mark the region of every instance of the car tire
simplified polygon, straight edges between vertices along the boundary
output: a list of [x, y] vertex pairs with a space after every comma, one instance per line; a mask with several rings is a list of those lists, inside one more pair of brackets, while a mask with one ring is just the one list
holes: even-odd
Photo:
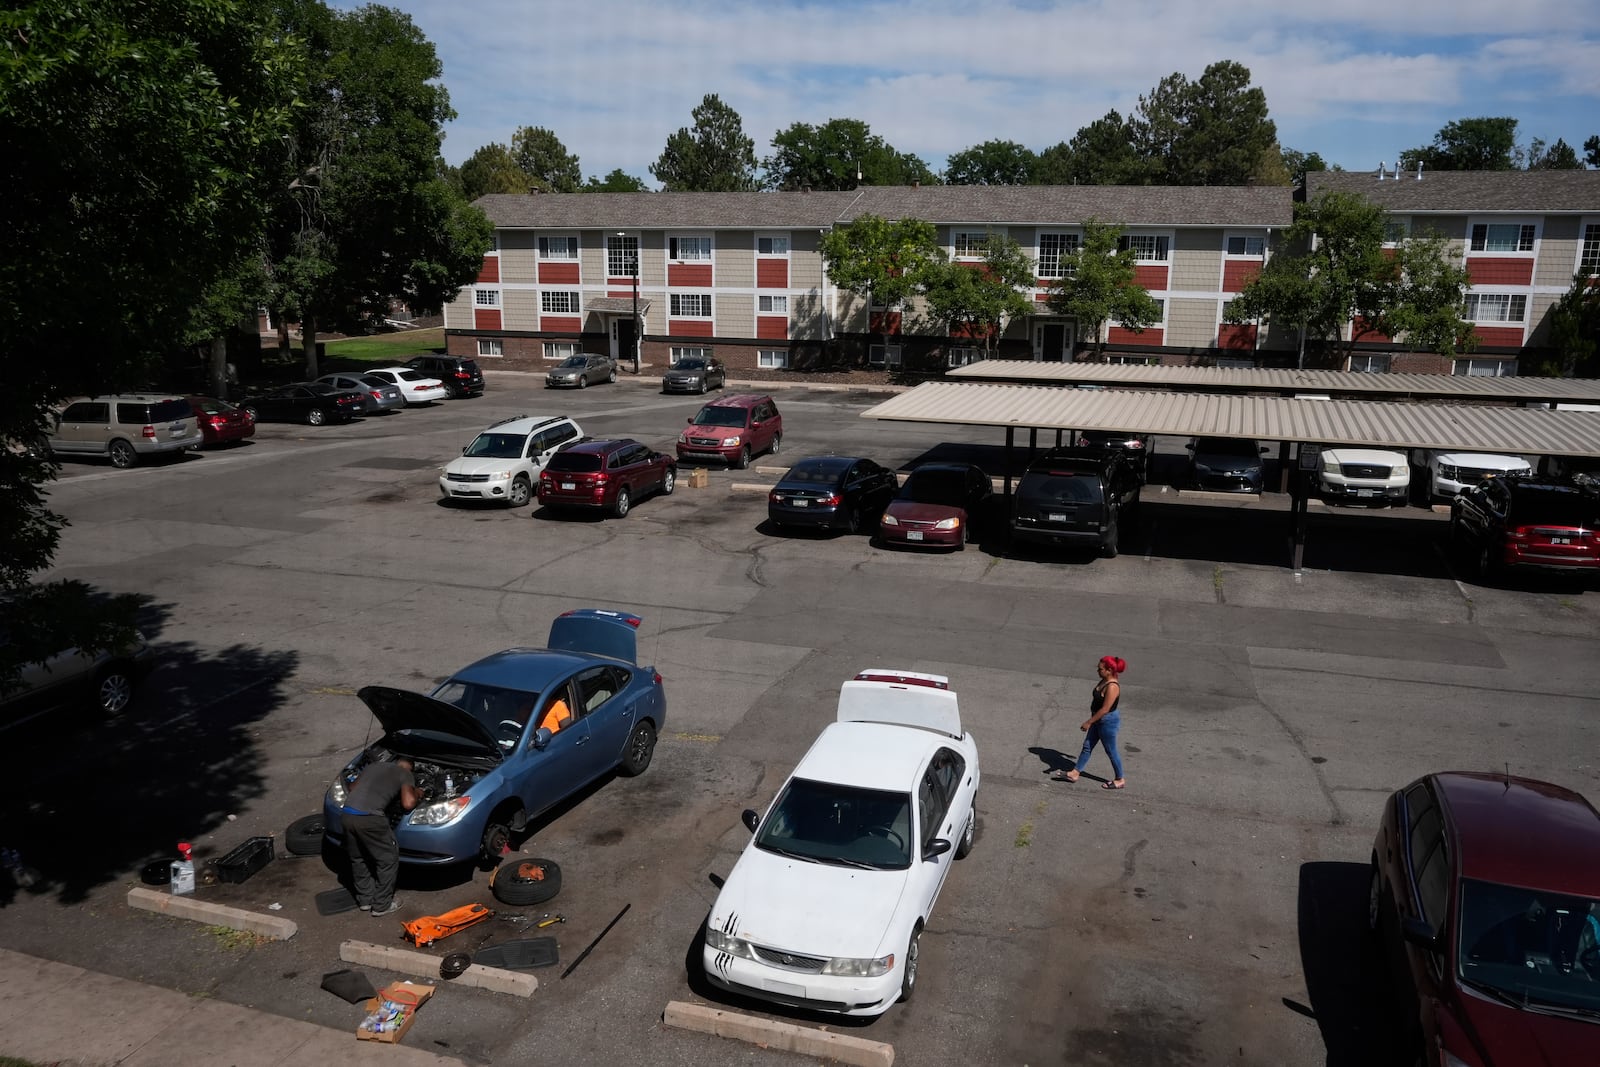
[[676, 473], [675, 468], [669, 467], [663, 477], [660, 491], [662, 495], [671, 495], [675, 489], [676, 479]]
[[1477, 547], [1475, 558], [1475, 571], [1480, 582], [1488, 583], [1495, 577], [1497, 569], [1489, 543], [1485, 542]]
[[132, 702], [135, 688], [134, 676], [125, 665], [111, 664], [104, 667], [97, 673], [94, 691], [95, 703], [100, 712], [107, 717], [114, 717], [123, 713]]
[[513, 480], [508, 497], [508, 503], [510, 507], [515, 508], [523, 507], [529, 504], [532, 498], [532, 487], [526, 475], [519, 475]]
[[902, 988], [898, 1001], [905, 1002], [911, 999], [915, 991], [919, 954], [919, 945], [922, 928], [920, 921], [912, 933], [907, 946], [902, 974]]
[[774, 434], [770, 447], [768, 451], [770, 455], [777, 455], [781, 452], [782, 432]]
[[313, 408], [307, 412], [306, 417], [307, 424], [313, 426], [322, 426], [326, 421], [327, 417], [325, 412], [319, 408]]
[[862, 512], [860, 506], [852, 507], [847, 516], [846, 524], [844, 532], [848, 535], [854, 535], [858, 533], [861, 527], [862, 521]]
[[975, 801], [974, 796], [974, 806], [966, 825], [954, 851], [954, 858], [958, 860], [965, 859], [971, 852], [975, 839], [976, 816]]
[[1106, 538], [1101, 547], [1101, 554], [1103, 558], [1116, 558], [1119, 552], [1120, 524], [1120, 516], [1114, 511], [1107, 532]]
[[750, 450], [748, 446], [743, 446], [733, 464], [736, 469], [744, 470], [749, 468], [751, 457]]
[[612, 515], [619, 519], [624, 518], [629, 512], [631, 505], [630, 493], [627, 486], [619, 487], [618, 492], [612, 507]]
[[553, 899], [560, 892], [562, 881], [560, 865], [551, 859], [511, 857], [495, 868], [490, 878], [490, 890], [497, 901], [514, 906], [537, 904]]
[[618, 371], [613, 367], [609, 373], [608, 382], [612, 384], [616, 383], [618, 380]]
[[1380, 933], [1382, 921], [1382, 882], [1381, 875], [1375, 856], [1372, 861], [1370, 874], [1367, 925], [1369, 934], [1376, 938]]
[[292, 856], [309, 856], [320, 855], [325, 833], [325, 822], [322, 814], [318, 813], [299, 818], [289, 825], [284, 834], [284, 847]]
[[584, 389], [587, 387], [587, 380], [586, 376], [580, 376], [580, 377], [577, 383], [577, 388]]
[[703, 377], [698, 384], [698, 394], [703, 395], [708, 391], [708, 383]]
[[259, 421], [259, 417], [257, 409], [252, 406], [245, 406], [243, 409], [249, 416], [253, 422]]
[[138, 464], [138, 454], [129, 443], [123, 440], [118, 439], [110, 442], [108, 446], [108, 452], [112, 465], [119, 469], [130, 469]]
[[650, 722], [638, 722], [630, 734], [618, 769], [623, 776], [634, 777], [643, 773], [648, 767], [652, 759], [658, 733]]

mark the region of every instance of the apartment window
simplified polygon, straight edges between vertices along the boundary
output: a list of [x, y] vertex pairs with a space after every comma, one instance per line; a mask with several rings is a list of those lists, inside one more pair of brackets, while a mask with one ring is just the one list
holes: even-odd
[[1135, 255], [1135, 259], [1141, 262], [1165, 262], [1169, 259], [1170, 237], [1163, 235], [1149, 235], [1136, 234], [1121, 236], [1118, 241], [1118, 251], [1132, 249]]
[[1527, 296], [1521, 295], [1483, 293], [1469, 293], [1466, 298], [1464, 318], [1472, 322], [1524, 322]]
[[1384, 231], [1383, 244], [1388, 245], [1396, 245], [1406, 240], [1409, 235], [1409, 219], [1389, 219], [1384, 222]]
[[578, 314], [580, 310], [580, 293], [573, 291], [547, 291], [541, 292], [541, 311], [546, 314]]
[[541, 259], [564, 260], [576, 260], [578, 256], [578, 242], [576, 236], [557, 236], [553, 237], [539, 237], [538, 242], [538, 254]]
[[980, 361], [984, 358], [982, 349], [975, 347], [951, 347], [946, 350], [946, 365], [951, 368], [963, 366]]
[[1138, 356], [1110, 354], [1107, 358], [1110, 363], [1119, 365], [1146, 366], [1158, 365], [1159, 361], [1158, 357], [1148, 356]]
[[758, 367], [768, 369], [783, 369], [788, 367], [788, 351], [784, 349], [760, 349], [757, 354], [758, 358]]
[[1596, 272], [1600, 272], [1600, 224], [1591, 224], [1584, 226], [1579, 265], [1580, 269], [1585, 269]]
[[500, 251], [500, 247], [498, 237], [498, 231], [496, 231], [491, 234], [491, 247], [489, 251], [490, 254], [496, 254]]
[[902, 357], [902, 346], [896, 345], [872, 345], [869, 349], [869, 365], [878, 366], [896, 367], [900, 366]]
[[480, 338], [477, 342], [477, 354], [480, 358], [489, 357], [503, 357], [503, 340], [496, 338]]
[[1452, 368], [1452, 374], [1459, 376], [1516, 376], [1516, 362], [1509, 360], [1487, 359], [1471, 358], [1473, 359], [1455, 359]]
[[609, 277], [632, 277], [637, 269], [638, 240], [635, 236], [613, 235], [607, 237], [607, 271]]
[[1231, 257], [1262, 258], [1265, 252], [1265, 238], [1260, 236], [1237, 235], [1228, 237], [1226, 241], [1226, 254]]
[[709, 262], [712, 257], [711, 237], [673, 237], [668, 240], [669, 260], [683, 262]]
[[1359, 354], [1350, 356], [1349, 371], [1357, 373], [1390, 373], [1392, 364], [1392, 356], [1388, 354]]
[[1533, 250], [1535, 237], [1535, 225], [1507, 223], [1503, 224], [1477, 224], [1472, 227], [1470, 247], [1472, 251], [1487, 252], [1529, 252]]
[[763, 256], [784, 257], [788, 256], [790, 248], [790, 240], [788, 236], [759, 236], [757, 240], [757, 254]]
[[953, 256], [958, 259], [980, 259], [984, 257], [991, 234], [986, 231], [952, 231]]
[[[1154, 320], [1150, 325], [1159, 326], [1165, 321], [1165, 303], [1164, 299], [1156, 298], [1154, 301], [1158, 309], [1158, 313]], [[1118, 325], [1126, 325], [1119, 320], [1118, 319]]]
[[670, 348], [670, 355], [672, 362], [676, 363], [680, 360], [691, 358], [705, 360], [711, 358], [711, 349], [704, 347], [683, 347], [675, 346]]
[[758, 312], [765, 314], [788, 314], [788, 295], [771, 295], [763, 294], [758, 296]]
[[1041, 233], [1039, 237], [1038, 260], [1036, 276], [1041, 279], [1057, 279], [1069, 276], [1075, 268], [1071, 261], [1078, 251], [1080, 238], [1078, 234], [1056, 233]]
[[676, 293], [670, 295], [670, 314], [676, 318], [690, 317], [709, 318], [712, 314], [712, 298], [710, 293]]
[[544, 342], [543, 347], [543, 358], [550, 360], [563, 360], [580, 353], [580, 346], [578, 341], [564, 341], [562, 342]]
[[474, 304], [478, 307], [500, 307], [500, 290], [479, 288], [474, 291]]

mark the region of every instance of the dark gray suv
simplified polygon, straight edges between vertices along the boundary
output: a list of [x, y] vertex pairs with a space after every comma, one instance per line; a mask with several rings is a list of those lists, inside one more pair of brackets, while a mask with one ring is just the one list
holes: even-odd
[[1140, 480], [1121, 451], [1116, 449], [1064, 448], [1048, 451], [1029, 464], [1014, 493], [1012, 534], [1017, 541], [1096, 547], [1104, 557], [1116, 557], [1123, 523], [1133, 515], [1140, 501]]
[[426, 355], [412, 358], [406, 362], [405, 366], [422, 371], [432, 377], [439, 379], [449, 390], [452, 398], [463, 398], [481, 395], [485, 388], [485, 381], [481, 370], [473, 359], [444, 355]]

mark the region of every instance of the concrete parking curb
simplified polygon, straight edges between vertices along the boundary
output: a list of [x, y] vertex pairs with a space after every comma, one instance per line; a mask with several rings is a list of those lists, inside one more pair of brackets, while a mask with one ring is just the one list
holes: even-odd
[[895, 1059], [894, 1047], [890, 1044], [769, 1019], [735, 1013], [712, 1007], [681, 1002], [669, 1002], [663, 1014], [663, 1022], [669, 1026], [731, 1039], [857, 1067], [891, 1067]]
[[248, 911], [243, 909], [198, 900], [193, 897], [150, 888], [137, 887], [130, 890], [126, 901], [130, 907], [212, 925], [251, 932], [274, 940], [287, 940], [293, 938], [298, 930], [297, 924], [290, 919]]
[[735, 493], [759, 493], [764, 494], [771, 490], [771, 485], [763, 483], [734, 482], [729, 484], [729, 491]]
[[[387, 970], [410, 976], [439, 980], [440, 957], [414, 950], [347, 939], [340, 945], [340, 960]], [[538, 987], [538, 979], [531, 974], [473, 964], [459, 976], [448, 981], [451, 986], [475, 988], [524, 998], [531, 997]]]

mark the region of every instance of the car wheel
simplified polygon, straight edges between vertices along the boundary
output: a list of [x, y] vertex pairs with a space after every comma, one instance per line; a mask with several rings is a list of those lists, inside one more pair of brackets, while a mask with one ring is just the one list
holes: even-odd
[[511, 858], [496, 867], [490, 878], [490, 889], [496, 900], [509, 905], [528, 905], [541, 903], [554, 898], [560, 892], [562, 881], [560, 867], [554, 860], [539, 858]]
[[858, 506], [853, 508], [848, 512], [845, 529], [845, 533], [851, 535], [858, 533], [861, 526], [862, 518], [861, 508]]
[[734, 463], [735, 468], [741, 470], [749, 468], [751, 458], [749, 446], [744, 446], [741, 450]]
[[291, 854], [297, 856], [320, 855], [325, 833], [325, 824], [323, 815], [318, 813], [300, 818], [291, 823], [284, 835], [285, 848]]
[[494, 817], [486, 824], [480, 845], [481, 855], [487, 864], [498, 864], [502, 856], [510, 849], [511, 831], [509, 824]]
[[97, 677], [95, 693], [96, 704], [101, 712], [108, 716], [119, 716], [132, 702], [135, 687], [134, 678], [124, 666], [112, 665], [102, 669]]
[[769, 450], [769, 454], [774, 455], [778, 455], [781, 450], [782, 435], [779, 431], [773, 438]]
[[1480, 581], [1488, 582], [1495, 576], [1495, 562], [1489, 543], [1484, 543], [1478, 547], [1476, 558], [1476, 573]]
[[1369, 886], [1369, 894], [1367, 924], [1369, 933], [1376, 935], [1380, 932], [1382, 901], [1382, 884], [1381, 875], [1375, 859], [1372, 863]]
[[662, 495], [671, 495], [675, 488], [676, 477], [675, 468], [669, 467], [664, 474], [661, 486], [661, 490]]
[[614, 368], [612, 368], [609, 374], [608, 381], [610, 383], [616, 383], [618, 379], [618, 371]]
[[974, 806], [961, 837], [954, 851], [954, 857], [959, 860], [967, 857], [971, 852], [975, 839], [976, 812], [974, 799]]
[[119, 469], [130, 469], [138, 464], [138, 455], [129, 443], [119, 439], [111, 442], [107, 448], [112, 465]]
[[586, 376], [580, 376], [577, 383], [578, 389], [583, 389], [587, 387], [587, 380]]
[[708, 386], [707, 381], [703, 378], [699, 380], [698, 387], [698, 394], [703, 395], [707, 392]]
[[656, 729], [648, 722], [640, 722], [634, 728], [629, 737], [619, 769], [622, 775], [632, 777], [643, 773], [649, 767], [657, 739]]
[[613, 515], [619, 519], [625, 517], [630, 509], [631, 503], [629, 491], [625, 485], [619, 489], [612, 508]]
[[306, 425], [311, 426], [319, 426], [328, 421], [328, 414], [320, 408], [313, 408], [306, 413]]
[[526, 476], [518, 475], [513, 481], [508, 496], [508, 505], [514, 508], [519, 508], [527, 505], [530, 501], [532, 494], [531, 484]]
[[1120, 532], [1119, 527], [1119, 517], [1114, 511], [1101, 549], [1101, 555], [1105, 558], [1115, 558], [1119, 551], [1118, 541]]
[[908, 1001], [912, 998], [915, 988], [919, 954], [919, 945], [922, 928], [920, 922], [911, 935], [906, 951], [902, 975], [902, 988], [899, 1000], [903, 1002]]

